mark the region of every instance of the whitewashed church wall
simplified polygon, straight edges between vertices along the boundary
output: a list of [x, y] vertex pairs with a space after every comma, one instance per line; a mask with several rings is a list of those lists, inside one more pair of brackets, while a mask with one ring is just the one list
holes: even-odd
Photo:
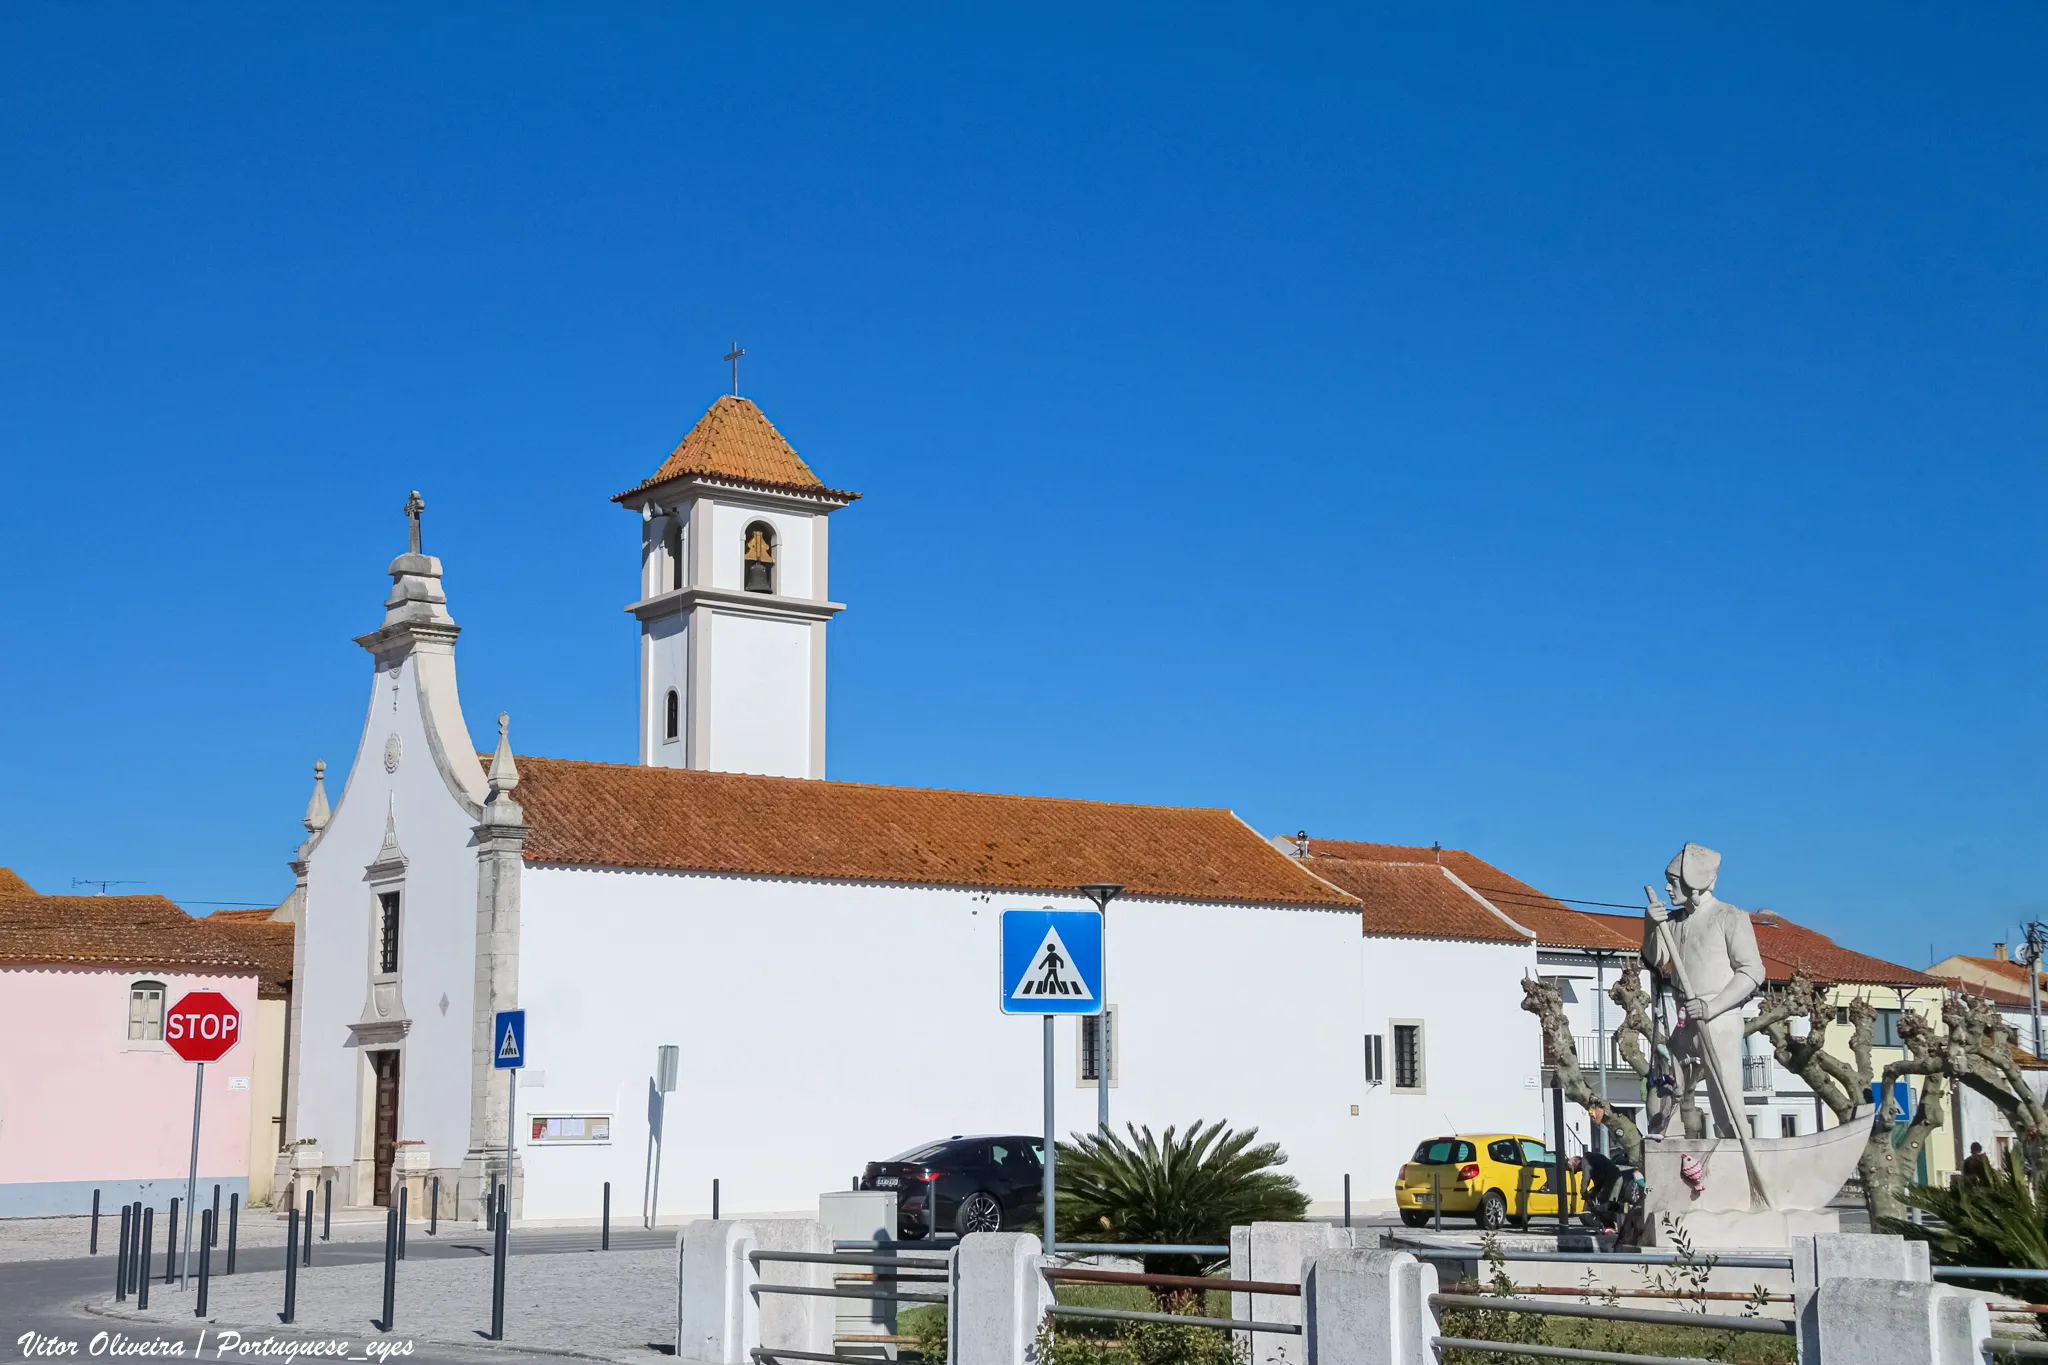
[[812, 547], [812, 517], [811, 513], [761, 509], [720, 499], [715, 502], [712, 523], [712, 586], [738, 591], [744, 587], [745, 528], [756, 522], [767, 522], [776, 530], [776, 586], [779, 595], [810, 599], [813, 594]]
[[743, 617], [717, 612], [710, 636], [715, 660], [711, 673], [709, 766], [719, 771], [798, 777], [810, 776], [811, 676], [810, 653], [813, 635], [809, 623]]
[[[434, 764], [417, 708], [409, 659], [403, 666], [395, 711], [390, 675], [378, 672], [362, 739], [343, 792], [309, 862], [307, 903], [300, 930], [306, 937], [307, 978], [296, 986], [303, 993], [298, 1134], [320, 1140], [329, 1166], [346, 1166], [367, 1132], [360, 1049], [350, 1046], [349, 1026], [363, 1017], [373, 962], [374, 898], [363, 870], [379, 856], [389, 798], [395, 795], [396, 837], [409, 860], [403, 888], [400, 949], [404, 1007], [413, 1024], [401, 1047], [400, 1137], [425, 1139], [437, 1165], [458, 1165], [468, 1140], [470, 1009], [473, 988], [476, 873], [471, 817], [458, 804]], [[399, 740], [396, 772], [385, 771], [387, 738]], [[371, 1156], [365, 1139], [360, 1156]]]
[[[647, 709], [645, 734], [649, 740], [649, 762], [653, 767], [687, 767], [687, 732], [689, 712], [688, 667], [688, 618], [681, 613], [650, 622], [646, 631], [649, 684], [643, 703]], [[666, 740], [666, 696], [672, 688], [678, 696], [677, 738]]]
[[[1383, 1035], [1387, 1082], [1370, 1090], [1363, 1106], [1364, 1121], [1354, 1167], [1366, 1176], [1354, 1191], [1355, 1208], [1390, 1209], [1395, 1176], [1421, 1139], [1451, 1133], [1511, 1132], [1542, 1136], [1546, 1128], [1540, 1082], [1541, 1040], [1537, 1020], [1520, 1009], [1522, 977], [1538, 973], [1534, 946], [1376, 937], [1364, 939], [1364, 1031]], [[1423, 1023], [1423, 1084], [1420, 1093], [1401, 1093], [1395, 1088], [1395, 1023]], [[1362, 1040], [1352, 1045], [1362, 1055]]]
[[[612, 1181], [615, 1217], [635, 1217], [644, 1190], [649, 1080], [659, 1044], [681, 1046], [680, 1084], [671, 1101], [660, 1205], [669, 1219], [706, 1210], [711, 1179], [721, 1179], [726, 1213], [811, 1211], [820, 1192], [844, 1188], [864, 1164], [937, 1136], [1041, 1130], [1041, 1023], [999, 1013], [999, 913], [1010, 906], [1081, 905], [1079, 898], [528, 866], [524, 873], [521, 997], [529, 1012], [531, 1066], [541, 1078], [520, 1088], [528, 1218], [592, 1217], [605, 1179]], [[1216, 1118], [1257, 1126], [1289, 1152], [1291, 1169], [1322, 1206], [1335, 1207], [1346, 1170], [1357, 1176], [1365, 1122], [1349, 1112], [1363, 1097], [1358, 992], [1363, 941], [1352, 914], [1130, 902], [1114, 904], [1109, 915], [1108, 998], [1123, 1012], [1112, 1119], [1162, 1126]], [[1075, 1084], [1076, 1024], [1057, 1023], [1055, 1091], [1061, 1133], [1094, 1126], [1095, 1091]], [[529, 1140], [534, 1115], [609, 1115], [609, 1146], [536, 1146]]]

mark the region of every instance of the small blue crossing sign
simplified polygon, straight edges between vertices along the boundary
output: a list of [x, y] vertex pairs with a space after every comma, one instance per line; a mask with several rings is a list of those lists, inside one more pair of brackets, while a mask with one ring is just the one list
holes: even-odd
[[524, 1009], [497, 1011], [493, 1026], [494, 1050], [494, 1066], [499, 1069], [518, 1069], [524, 1067], [526, 1054], [525, 1040], [526, 1018]]
[[1001, 1008], [1005, 1013], [1033, 1015], [1062, 1014], [1093, 1015], [1103, 1010], [1103, 916], [1096, 910], [1012, 909], [1002, 913], [1002, 961]]

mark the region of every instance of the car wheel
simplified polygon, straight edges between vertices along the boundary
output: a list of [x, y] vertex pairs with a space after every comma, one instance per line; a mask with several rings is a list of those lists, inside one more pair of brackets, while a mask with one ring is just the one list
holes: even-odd
[[963, 1237], [971, 1233], [1000, 1231], [1002, 1224], [1002, 1209], [996, 1198], [985, 1191], [976, 1191], [961, 1201], [956, 1217], [956, 1231]]
[[1427, 1210], [1400, 1210], [1400, 1217], [1404, 1225], [1412, 1228], [1425, 1226], [1429, 1221], [1430, 1215]]
[[1499, 1191], [1488, 1191], [1484, 1195], [1475, 1213], [1475, 1221], [1482, 1229], [1497, 1230], [1505, 1226], [1508, 1220], [1506, 1199]]

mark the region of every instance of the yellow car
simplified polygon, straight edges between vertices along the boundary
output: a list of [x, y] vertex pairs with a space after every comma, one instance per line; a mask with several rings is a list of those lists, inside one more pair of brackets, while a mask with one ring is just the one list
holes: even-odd
[[[1538, 1215], [1557, 1215], [1557, 1197], [1552, 1185], [1552, 1152], [1538, 1139], [1522, 1135], [1487, 1134], [1440, 1137], [1423, 1141], [1397, 1177], [1395, 1199], [1404, 1225], [1420, 1227], [1432, 1220], [1439, 1197], [1443, 1213], [1470, 1216], [1483, 1228], [1494, 1229]], [[1566, 1171], [1566, 1191], [1572, 1213], [1583, 1208], [1582, 1176], [1576, 1171]]]

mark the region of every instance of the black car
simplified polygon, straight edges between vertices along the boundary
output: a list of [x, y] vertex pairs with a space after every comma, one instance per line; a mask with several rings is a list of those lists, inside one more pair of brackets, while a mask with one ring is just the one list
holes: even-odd
[[884, 1161], [868, 1163], [860, 1182], [861, 1190], [894, 1190], [899, 1196], [898, 1235], [906, 1238], [931, 1237], [947, 1231], [962, 1235], [1036, 1225], [1042, 1213], [1043, 1139], [1024, 1135], [957, 1136], [926, 1143]]

